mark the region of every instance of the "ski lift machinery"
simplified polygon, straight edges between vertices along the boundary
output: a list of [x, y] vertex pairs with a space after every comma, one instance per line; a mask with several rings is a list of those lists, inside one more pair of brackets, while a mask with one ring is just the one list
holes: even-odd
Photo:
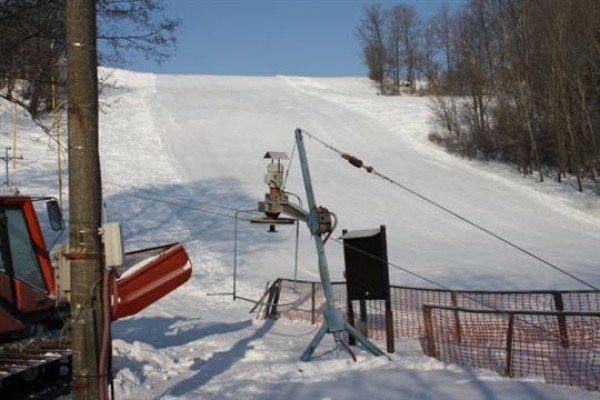
[[[265, 218], [249, 218], [250, 222], [257, 224], [268, 224], [270, 233], [276, 232], [275, 225], [287, 225], [296, 224], [295, 245], [294, 282], [297, 278], [298, 256], [299, 226], [300, 218], [278, 218], [282, 211], [282, 207], [276, 205], [283, 203], [282, 198], [287, 203], [290, 195], [296, 198], [300, 206], [296, 206], [300, 211], [302, 206], [302, 201], [300, 197], [292, 193], [283, 191], [284, 181], [284, 168], [280, 160], [288, 160], [288, 155], [284, 152], [280, 152], [268, 151], [263, 158], [272, 160], [263, 181], [269, 186], [269, 191], [265, 196], [265, 202], [259, 202], [259, 209], [239, 209], [234, 212], [234, 234], [233, 283], [232, 292], [220, 293], [209, 293], [209, 295], [232, 295], [234, 300], [239, 299], [254, 302], [253, 300], [237, 295], [237, 277], [238, 255], [238, 227], [239, 215], [243, 213], [251, 213], [262, 212], [267, 209]], [[270, 207], [265, 205], [267, 204], [273, 205]]]
[[[317, 207], [315, 199], [303, 137], [302, 129], [298, 128], [295, 132], [295, 140], [301, 167], [308, 205], [308, 210], [303, 209], [301, 202], [297, 205], [289, 201], [290, 193], [283, 191], [284, 175], [284, 168], [280, 161], [288, 159], [287, 155], [282, 152], [267, 152], [264, 158], [272, 159], [268, 166], [265, 181], [269, 187], [269, 191], [265, 196], [265, 200], [258, 203], [258, 211], [265, 213], [265, 218], [252, 218], [250, 222], [270, 225], [270, 231], [275, 231], [276, 224], [290, 224], [296, 221], [305, 221], [315, 242], [318, 259], [320, 279], [324, 290], [326, 304], [323, 314], [323, 323], [301, 357], [301, 361], [309, 361], [325, 335], [331, 333], [336, 344], [341, 344], [354, 357], [353, 353], [344, 341], [343, 335], [346, 334], [357, 341], [367, 350], [375, 356], [381, 356], [385, 353], [372, 343], [344, 319], [342, 312], [334, 306], [333, 292], [324, 244], [332, 233], [337, 223], [335, 215], [324, 207]], [[279, 217], [283, 214], [290, 217]]]

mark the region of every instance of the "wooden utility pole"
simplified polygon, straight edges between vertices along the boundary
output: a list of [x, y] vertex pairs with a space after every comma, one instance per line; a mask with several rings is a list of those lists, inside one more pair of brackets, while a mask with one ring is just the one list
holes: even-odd
[[67, 73], [69, 149], [69, 192], [71, 284], [73, 394], [75, 400], [99, 399], [98, 348], [101, 317], [99, 280], [101, 276], [101, 240], [99, 233], [101, 222], [101, 180], [98, 147], [98, 93], [95, 0], [67, 0]]

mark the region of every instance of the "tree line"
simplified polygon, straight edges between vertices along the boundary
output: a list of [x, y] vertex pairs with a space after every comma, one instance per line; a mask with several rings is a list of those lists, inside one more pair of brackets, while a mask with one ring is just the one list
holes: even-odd
[[381, 94], [396, 94], [404, 88], [410, 91], [420, 90], [435, 96], [435, 111], [442, 129], [429, 137], [462, 156], [509, 161], [525, 174], [535, 174], [541, 180], [548, 175], [560, 181], [567, 176], [575, 177], [580, 191], [586, 178], [596, 180], [600, 172], [600, 2], [593, 0], [470, 0], [461, 7], [453, 10], [443, 6], [431, 19], [421, 20], [411, 5], [401, 4], [387, 9], [375, 4], [365, 9], [358, 32], [369, 77], [378, 83]]

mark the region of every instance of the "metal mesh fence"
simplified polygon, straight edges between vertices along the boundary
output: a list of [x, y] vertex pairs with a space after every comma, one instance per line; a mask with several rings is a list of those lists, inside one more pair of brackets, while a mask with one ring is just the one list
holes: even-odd
[[589, 390], [600, 390], [600, 313], [544, 311], [511, 311], [477, 310], [438, 306], [424, 306], [423, 313], [425, 317], [425, 333], [421, 338], [422, 349], [428, 355], [447, 363], [453, 363], [492, 370], [509, 377], [541, 376], [546, 382], [576, 386]]
[[[417, 338], [423, 334], [423, 305], [448, 306], [472, 309], [505, 310], [572, 311], [600, 311], [600, 292], [592, 291], [452, 291], [440, 289], [418, 288], [391, 285], [390, 290], [392, 311], [394, 319], [394, 334], [396, 338]], [[294, 320], [306, 320], [316, 323], [321, 321], [321, 314], [325, 304], [323, 290], [319, 282], [278, 279], [273, 286], [278, 288], [279, 292], [276, 311], [268, 316]], [[371, 332], [382, 331], [385, 324], [384, 317], [385, 313], [383, 301], [366, 301], [366, 324]], [[333, 282], [335, 305], [346, 314], [348, 310], [347, 301], [346, 286], [344, 282]], [[358, 310], [358, 302], [353, 302], [353, 307]]]
[[[600, 324], [600, 293], [595, 291], [452, 291], [440, 289], [416, 288], [391, 285], [390, 289], [394, 339], [418, 338], [425, 353], [446, 362], [493, 370], [507, 376], [541, 376], [549, 383], [568, 384], [590, 390], [599, 390], [600, 372]], [[280, 279], [270, 288], [266, 317], [321, 322], [325, 299], [321, 283]], [[369, 338], [382, 341], [386, 339], [385, 301], [352, 301], [355, 326]], [[334, 282], [333, 287], [335, 305], [347, 316], [348, 310], [346, 283]]]

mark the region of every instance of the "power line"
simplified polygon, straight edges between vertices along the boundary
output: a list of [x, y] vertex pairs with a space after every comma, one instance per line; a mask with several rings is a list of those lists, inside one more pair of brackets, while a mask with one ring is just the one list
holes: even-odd
[[446, 290], [452, 291], [454, 290], [440, 283], [415, 272], [405, 267], [403, 267], [388, 260], [385, 260], [363, 250], [345, 243], [338, 238], [331, 238], [331, 240], [343, 246], [358, 252], [374, 259], [388, 264], [394, 268], [408, 274], [420, 279], [424, 281]]
[[[456, 294], [499, 313], [510, 316], [511, 310], [507, 310], [501, 309], [493, 305], [471, 296], [467, 293], [456, 291], [449, 287], [406, 268], [396, 264], [390, 261], [376, 256], [368, 252], [354, 246], [348, 244], [339, 239], [332, 238], [333, 241], [343, 246], [391, 266], [396, 269], [423, 280], [424, 281], [432, 284], [440, 288]], [[514, 316], [515, 320], [537, 328], [547, 333], [551, 336], [556, 334], [556, 332], [548, 330], [541, 326], [536, 324], [533, 322], [526, 319]], [[598, 350], [591, 349], [592, 352], [600, 354]]]
[[[202, 207], [186, 204], [181, 204], [180, 201], [185, 201], [189, 203], [203, 204], [209, 207], [218, 208], [227, 211], [235, 211], [237, 209], [200, 202], [188, 200], [185, 200], [170, 196], [163, 196], [160, 198], [146, 195], [146, 196], [134, 193], [122, 186], [112, 183], [112, 185], [126, 189], [122, 194], [126, 196], [132, 197], [156, 203], [161, 203], [173, 206], [180, 209], [188, 209], [212, 215], [232, 219], [236, 218], [232, 215], [208, 209]], [[237, 218], [246, 221], [251, 221], [247, 218]], [[139, 190], [143, 192], [145, 190], [141, 189]], [[144, 192], [148, 193], [150, 192], [146, 191]]]
[[286, 172], [285, 178], [282, 185], [282, 190], [284, 190], [286, 186], [287, 182], [291, 169], [291, 167], [294, 157], [297, 144], [295, 140], [293, 145], [291, 153], [290, 158]]
[[[389, 177], [377, 171], [373, 167], [369, 166], [364, 168], [370, 173], [396, 186], [435, 207], [443, 211], [498, 240], [551, 268], [598, 292], [600, 289], [584, 280], [535, 254], [482, 226], [433, 200], [425, 196], [392, 178]], [[306, 135], [318, 142], [328, 149], [338, 154], [343, 158], [348, 160], [351, 164], [357, 167], [363, 167], [363, 162], [360, 160], [341, 151], [330, 144], [325, 142], [306, 131], [302, 130]]]
[[[237, 211], [237, 209], [235, 208], [214, 204], [202, 201], [195, 200], [174, 196], [173, 195], [165, 196], [161, 196], [161, 197], [177, 201], [204, 205], [210, 207], [227, 211]], [[107, 182], [112, 186], [116, 188], [121, 189], [127, 192], [131, 192], [131, 188], [129, 186], [121, 185], [111, 181]], [[153, 193], [148, 189], [138, 188], [139, 191], [151, 194]]]

